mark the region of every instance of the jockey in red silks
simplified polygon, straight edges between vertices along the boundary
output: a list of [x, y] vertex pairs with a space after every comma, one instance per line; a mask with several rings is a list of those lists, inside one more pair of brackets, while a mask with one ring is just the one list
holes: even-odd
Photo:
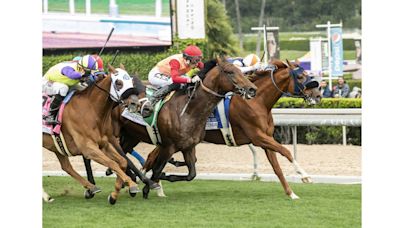
[[49, 115], [45, 117], [44, 116], [46, 124], [57, 124], [56, 115], [61, 104], [68, 92], [71, 87], [77, 86], [83, 76], [84, 77], [90, 76], [92, 72], [98, 70], [98, 65], [96, 59], [90, 55], [86, 55], [77, 61], [72, 61], [62, 62], [55, 65], [48, 70], [45, 74], [42, 79], [42, 92], [50, 96], [54, 95], [50, 107]]
[[179, 88], [180, 84], [193, 83], [201, 81], [200, 77], [196, 75], [192, 78], [186, 75], [190, 70], [197, 68], [202, 69], [205, 65], [201, 62], [202, 56], [202, 52], [196, 45], [190, 45], [185, 48], [182, 54], [176, 54], [166, 58], [162, 60], [149, 72], [148, 77], [149, 82], [154, 86], [161, 89], [156, 91], [150, 99], [152, 106], [170, 92]]

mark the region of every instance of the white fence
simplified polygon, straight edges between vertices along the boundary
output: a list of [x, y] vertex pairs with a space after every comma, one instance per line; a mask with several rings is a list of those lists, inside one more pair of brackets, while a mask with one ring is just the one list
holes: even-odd
[[[346, 138], [346, 126], [352, 126], [356, 127], [362, 125], [362, 113], [361, 109], [272, 109], [273, 118], [275, 126], [289, 126], [292, 128], [293, 142], [293, 155], [295, 160], [297, 160], [297, 126], [342, 126], [343, 141], [343, 145], [347, 145]], [[253, 156], [253, 166], [254, 170], [253, 175], [254, 177], [258, 177], [257, 168], [257, 164], [256, 151], [253, 145], [250, 143], [249, 148], [251, 149]]]

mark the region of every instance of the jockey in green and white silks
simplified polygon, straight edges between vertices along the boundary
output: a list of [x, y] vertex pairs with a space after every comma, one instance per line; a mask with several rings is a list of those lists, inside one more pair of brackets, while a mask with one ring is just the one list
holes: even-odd
[[65, 96], [67, 95], [69, 88], [78, 84], [83, 76], [89, 76], [94, 71], [98, 70], [98, 65], [96, 59], [90, 55], [86, 55], [81, 58], [78, 62], [74, 61], [62, 62], [51, 67], [45, 74], [42, 79], [42, 92], [50, 96], [54, 95], [52, 102], [50, 105], [50, 111], [49, 116], [45, 117], [46, 124], [56, 124], [57, 122], [55, 116]]

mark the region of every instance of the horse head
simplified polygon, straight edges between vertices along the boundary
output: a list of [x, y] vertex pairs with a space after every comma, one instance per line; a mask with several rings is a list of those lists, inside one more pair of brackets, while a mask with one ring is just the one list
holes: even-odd
[[126, 71], [123, 66], [123, 64], [121, 68], [115, 68], [111, 65], [107, 65], [109, 70], [111, 79], [110, 98], [115, 102], [122, 104], [123, 107], [127, 107], [129, 112], [137, 112], [138, 109], [140, 109], [140, 102], [138, 96], [140, 93], [134, 80]]
[[[307, 74], [303, 67], [300, 66], [300, 63], [297, 59], [295, 63], [286, 60], [286, 63], [279, 60], [275, 60], [271, 62], [277, 68], [275, 71], [276, 73], [271, 74], [271, 78], [276, 88], [282, 92], [285, 95], [289, 97], [296, 97], [303, 98], [307, 103], [312, 104], [316, 104], [320, 102], [321, 98], [321, 93], [319, 89], [319, 84], [317, 80]], [[286, 91], [282, 91], [276, 84], [275, 80], [280, 76], [277, 75], [282, 75], [279, 77], [289, 79], [287, 89]]]
[[[232, 91], [237, 94], [238, 94], [247, 99], [255, 97], [257, 88], [254, 84], [244, 77], [243, 73], [236, 67], [232, 63], [227, 62], [225, 58], [217, 58], [217, 60], [206, 63], [205, 68], [203, 72], [206, 76], [204, 80], [204, 85], [212, 88], [212, 84], [218, 85], [219, 92], [228, 93], [226, 92]], [[201, 72], [199, 77], [204, 77]], [[207, 68], [213, 68], [208, 71]]]

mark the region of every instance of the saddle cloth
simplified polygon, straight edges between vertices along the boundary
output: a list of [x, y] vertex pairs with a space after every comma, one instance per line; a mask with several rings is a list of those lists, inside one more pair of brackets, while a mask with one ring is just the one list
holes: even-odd
[[[131, 121], [146, 127], [148, 134], [152, 141], [153, 145], [158, 145], [162, 142], [160, 133], [159, 132], [157, 125], [158, 114], [165, 103], [170, 100], [170, 98], [174, 95], [175, 91], [172, 91], [163, 99], [157, 102], [154, 107], [154, 111], [150, 117], [144, 118], [138, 113], [132, 113], [125, 109], [124, 110], [121, 115], [125, 118]], [[147, 97], [151, 96], [155, 89], [147, 87], [146, 89], [146, 93]]]
[[[223, 136], [226, 145], [231, 146], [237, 146], [233, 136], [232, 128], [229, 122], [229, 110], [232, 94], [233, 93], [228, 93], [225, 98], [220, 101], [208, 119], [206, 125], [206, 130], [220, 130]], [[123, 111], [122, 116], [127, 119], [135, 123], [145, 126], [153, 144], [156, 145], [161, 143], [161, 137], [158, 130], [156, 121], [157, 119], [158, 113], [165, 102], [168, 101], [172, 94], [167, 96], [166, 101], [159, 101], [155, 106], [154, 114], [150, 117], [145, 119], [138, 113], [131, 113], [126, 109]], [[152, 117], [151, 121], [148, 120]]]

